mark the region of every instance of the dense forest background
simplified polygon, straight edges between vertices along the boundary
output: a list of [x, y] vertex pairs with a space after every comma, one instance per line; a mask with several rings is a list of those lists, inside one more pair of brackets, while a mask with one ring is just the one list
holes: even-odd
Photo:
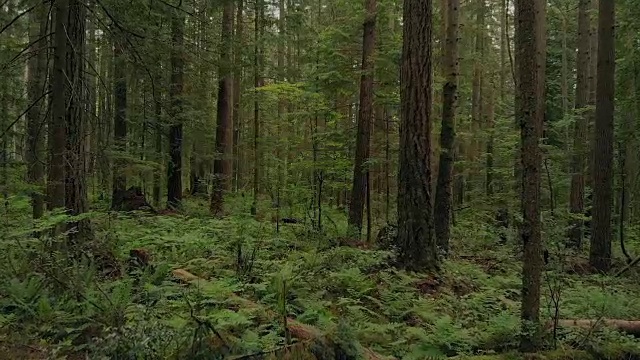
[[640, 276], [635, 266], [640, 260], [640, 21], [640, 2], [631, 0], [169, 0], [0, 0], [0, 321], [0, 355], [9, 358], [224, 358], [415, 359], [470, 356], [518, 357], [517, 353], [538, 352], [549, 358], [634, 358], [640, 355]]

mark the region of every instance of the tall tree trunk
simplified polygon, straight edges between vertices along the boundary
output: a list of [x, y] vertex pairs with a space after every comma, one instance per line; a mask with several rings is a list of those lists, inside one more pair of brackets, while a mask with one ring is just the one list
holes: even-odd
[[27, 176], [29, 184], [37, 188], [32, 191], [31, 196], [33, 218], [38, 219], [43, 215], [44, 205], [43, 189], [44, 185], [44, 141], [45, 129], [43, 125], [43, 96], [46, 90], [47, 66], [47, 42], [44, 37], [47, 33], [48, 19], [45, 6], [38, 6], [30, 15], [29, 42], [34, 45], [35, 56], [31, 57], [28, 62], [28, 75], [27, 80], [28, 102], [33, 105], [26, 113], [28, 145], [26, 156], [28, 169]]
[[[483, 83], [484, 79], [483, 68], [485, 41], [486, 36], [485, 31], [486, 4], [484, 0], [476, 0], [478, 7], [476, 15], [476, 27], [472, 88], [472, 106], [471, 133], [476, 135], [480, 131], [482, 122], [483, 106]], [[467, 189], [467, 197], [471, 196], [471, 190], [479, 172], [479, 160], [481, 148], [481, 142], [478, 136], [473, 136], [471, 142], [468, 153], [468, 160], [471, 161], [471, 170], [466, 183]]]
[[522, 170], [521, 205], [523, 220], [520, 231], [524, 249], [523, 266], [522, 306], [521, 315], [523, 323], [523, 329], [521, 341], [521, 349], [526, 352], [534, 352], [540, 345], [539, 313], [540, 307], [540, 289], [542, 265], [542, 250], [540, 208], [541, 156], [539, 141], [542, 130], [543, 118], [540, 103], [544, 103], [541, 90], [543, 79], [540, 75], [544, 67], [543, 56], [541, 55], [544, 51], [542, 30], [544, 29], [545, 13], [543, 0], [515, 0], [516, 16], [515, 54], [516, 66], [516, 119], [520, 120], [521, 134], [521, 158]]
[[434, 212], [435, 232], [439, 248], [446, 254], [449, 250], [450, 228], [452, 207], [453, 169], [455, 157], [455, 121], [457, 105], [459, 66], [458, 52], [459, 32], [459, 16], [460, 0], [448, 0], [447, 19], [447, 29], [445, 53], [445, 61], [446, 81], [443, 86], [442, 128], [440, 136], [440, 147], [439, 168], [435, 199]]
[[363, 214], [367, 183], [368, 164], [370, 149], [371, 124], [373, 116], [373, 96], [374, 74], [374, 64], [373, 53], [375, 49], [376, 33], [375, 35], [376, 19], [376, 0], [366, 0], [365, 5], [366, 14], [363, 29], [362, 74], [360, 84], [360, 103], [358, 119], [358, 128], [356, 140], [356, 149], [354, 171], [348, 222], [355, 236], [359, 237], [361, 233], [363, 220]]
[[597, 79], [596, 116], [594, 146], [594, 168], [599, 170], [593, 172], [593, 182], [594, 186], [593, 207], [592, 232], [590, 252], [590, 264], [594, 269], [604, 272], [609, 270], [611, 266], [611, 243], [612, 239], [611, 214], [613, 199], [612, 187], [613, 183], [614, 99], [615, 69], [615, 1], [600, 1], [599, 9]]
[[586, 150], [588, 116], [585, 111], [589, 98], [589, 80], [590, 34], [590, 22], [589, 15], [591, 0], [580, 0], [578, 12], [578, 47], [577, 64], [576, 95], [575, 101], [576, 121], [574, 129], [573, 150], [571, 162], [571, 180], [570, 203], [570, 211], [576, 219], [571, 220], [569, 232], [569, 246], [578, 249], [582, 246], [583, 223], [580, 219], [584, 211], [584, 194], [585, 182], [584, 178]]
[[[597, 10], [594, 15], [592, 11], [590, 25], [590, 48], [589, 71], [589, 96], [588, 105], [590, 109], [587, 113], [587, 133], [591, 135], [588, 136], [588, 160], [586, 163], [586, 167], [584, 179], [585, 183], [585, 187], [589, 188], [593, 190], [594, 151], [595, 147], [593, 143], [594, 139], [593, 135], [596, 115], [595, 106], [596, 108], [597, 67], [598, 57], [598, 29]], [[584, 224], [583, 229], [584, 233], [584, 237], [590, 238], [592, 227], [593, 191], [586, 192], [585, 203], [585, 210], [584, 214], [587, 219]], [[591, 9], [598, 9], [599, 5], [599, 0], [591, 0]]]
[[244, 67], [242, 64], [243, 58], [243, 31], [244, 27], [243, 12], [244, 5], [242, 0], [238, 0], [237, 7], [235, 34], [235, 39], [234, 62], [235, 67], [233, 89], [233, 112], [232, 120], [234, 132], [233, 135], [233, 181], [232, 188], [237, 192], [240, 186], [241, 181], [240, 179], [242, 172], [240, 167], [241, 163], [240, 158], [239, 144], [242, 125], [241, 124], [241, 93], [242, 78]]
[[63, 208], [65, 204], [65, 170], [66, 126], [67, 99], [71, 96], [66, 93], [67, 89], [66, 82], [67, 41], [66, 28], [69, 11], [69, 0], [57, 0], [54, 4], [55, 11], [54, 50], [53, 70], [51, 76], [51, 96], [50, 100], [51, 114], [48, 130], [49, 136], [49, 158], [47, 200], [49, 210]]
[[127, 178], [125, 170], [126, 162], [124, 161], [127, 148], [127, 80], [123, 38], [127, 34], [120, 34], [114, 38], [114, 49], [113, 53], [114, 59], [114, 104], [115, 108], [114, 113], [114, 147], [117, 152], [114, 163], [112, 190], [112, 208], [116, 210], [121, 204], [117, 204], [118, 194], [126, 190]]
[[[85, 105], [86, 99], [83, 78], [84, 71], [85, 33], [85, 11], [84, 4], [79, 0], [69, 0], [68, 17], [65, 35], [67, 46], [65, 80], [65, 93], [67, 97], [66, 118], [66, 133], [65, 180], [65, 206], [70, 215], [76, 216], [88, 212], [88, 205], [86, 181], [87, 174], [86, 169], [86, 144]], [[73, 244], [88, 240], [92, 236], [89, 220], [85, 219], [67, 224], [70, 230], [69, 239]]]
[[233, 150], [233, 142], [232, 105], [232, 92], [233, 83], [231, 67], [231, 61], [233, 26], [233, 2], [230, 0], [226, 0], [223, 7], [221, 39], [222, 43], [219, 68], [219, 86], [217, 108], [216, 143], [216, 158], [214, 162], [214, 184], [211, 199], [210, 210], [213, 215], [218, 216], [222, 215], [223, 211], [223, 193], [230, 190], [232, 170], [232, 165], [231, 158]]
[[403, 41], [400, 82], [401, 110], [398, 200], [398, 227], [399, 263], [408, 270], [423, 271], [433, 271], [439, 268], [435, 237], [433, 233], [433, 223], [431, 207], [431, 107], [432, 96], [431, 91], [432, 23], [432, 0], [404, 0], [404, 10]]
[[174, 209], [181, 207], [182, 197], [182, 165], [183, 119], [183, 103], [182, 99], [184, 80], [184, 62], [183, 55], [184, 51], [183, 47], [184, 41], [184, 19], [180, 9], [176, 9], [172, 15], [172, 24], [171, 73], [169, 94], [170, 108], [169, 114], [171, 123], [169, 130], [169, 156], [167, 190], [167, 207]]
[[255, 34], [254, 57], [254, 86], [255, 90], [254, 111], [254, 158], [253, 181], [253, 200], [251, 210], [251, 214], [255, 216], [257, 213], [257, 202], [259, 193], [260, 175], [261, 171], [260, 166], [261, 155], [260, 148], [260, 106], [258, 98], [258, 88], [262, 86], [262, 77], [261, 68], [262, 64], [261, 51], [261, 33], [263, 10], [262, 0], [255, 0], [255, 17], [254, 28]]
[[488, 95], [486, 111], [486, 128], [487, 128], [489, 137], [487, 141], [486, 150], [486, 195], [491, 198], [494, 194], [494, 182], [493, 184], [494, 176], [494, 153], [495, 131], [494, 127], [495, 119], [495, 97], [493, 87], [487, 89]]
[[[276, 172], [276, 193], [275, 197], [276, 207], [276, 223], [277, 231], [279, 231], [280, 212], [281, 202], [281, 190], [284, 181], [282, 153], [282, 142], [283, 138], [282, 129], [284, 121], [283, 118], [285, 110], [285, 103], [282, 99], [278, 99], [277, 112], [277, 132], [276, 157], [277, 161]], [[278, 4], [279, 8], [278, 19], [278, 30], [279, 32], [277, 48], [277, 81], [282, 83], [285, 79], [285, 52], [286, 26], [285, 19], [286, 15], [285, 8], [285, 0], [279, 0]], [[288, 157], [288, 152], [285, 152], [285, 157]], [[288, 136], [285, 140], [287, 142]]]
[[[161, 119], [162, 111], [161, 93], [159, 91], [154, 95], [155, 111], [155, 145], [156, 159], [158, 168], [154, 175], [153, 200], [156, 207], [160, 206], [162, 178], [163, 148], [162, 144], [164, 127]], [[157, 86], [160, 84], [159, 75], [156, 82]]]

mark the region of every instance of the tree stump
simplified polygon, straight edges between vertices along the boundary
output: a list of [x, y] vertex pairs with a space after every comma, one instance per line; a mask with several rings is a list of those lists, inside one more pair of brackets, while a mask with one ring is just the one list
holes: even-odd
[[155, 211], [151, 205], [147, 201], [143, 191], [140, 187], [130, 187], [129, 189], [121, 191], [116, 192], [112, 200], [112, 210], [117, 211], [124, 211], [145, 210], [150, 211], [155, 213]]

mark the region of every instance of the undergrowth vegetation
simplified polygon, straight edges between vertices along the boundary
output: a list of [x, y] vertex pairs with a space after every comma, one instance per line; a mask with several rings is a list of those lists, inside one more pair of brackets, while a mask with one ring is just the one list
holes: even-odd
[[[217, 359], [272, 351], [295, 341], [285, 329], [286, 317], [317, 328], [341, 346], [345, 358], [356, 358], [367, 348], [378, 353], [404, 359], [414, 359], [501, 354], [508, 359], [517, 348], [520, 325], [520, 251], [513, 238], [498, 246], [496, 231], [470, 213], [460, 212], [454, 233], [453, 254], [438, 276], [408, 273], [392, 267], [393, 252], [378, 250], [371, 244], [341, 246], [338, 236], [346, 230], [345, 215], [330, 209], [327, 215], [332, 219], [321, 234], [302, 223], [281, 225], [277, 234], [274, 223], [244, 215], [245, 200], [239, 197], [229, 204], [237, 208], [233, 215], [220, 220], [210, 218], [205, 200], [189, 199], [182, 214], [110, 213], [99, 208], [90, 215], [96, 238], [69, 257], [62, 238], [48, 238], [46, 229], [68, 219], [63, 215], [50, 215], [34, 226], [43, 231], [39, 239], [33, 236], [27, 198], [10, 198], [3, 215], [0, 269], [0, 325], [2, 329], [2, 352], [13, 358], [74, 358], [83, 353], [94, 359]], [[552, 323], [554, 319], [640, 318], [640, 284], [637, 271], [618, 278], [561, 271], [580, 261], [580, 254], [569, 257], [553, 252], [544, 277], [542, 305], [544, 320]], [[640, 354], [640, 340], [614, 331], [563, 328], [546, 332], [549, 358], [637, 358]], [[149, 267], [133, 266], [130, 261], [130, 250], [142, 249], [150, 255]], [[171, 275], [174, 269], [183, 269], [205, 280], [186, 285]], [[631, 242], [630, 249], [639, 249], [640, 242]]]

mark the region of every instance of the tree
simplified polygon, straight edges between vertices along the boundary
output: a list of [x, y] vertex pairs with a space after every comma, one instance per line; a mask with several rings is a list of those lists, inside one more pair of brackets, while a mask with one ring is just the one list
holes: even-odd
[[180, 9], [175, 9], [171, 19], [171, 68], [171, 73], [169, 95], [170, 107], [169, 114], [172, 123], [169, 128], [169, 150], [167, 207], [175, 209], [181, 207], [182, 197], [182, 153], [183, 131], [183, 102], [182, 98], [184, 83], [184, 51], [183, 47], [184, 41], [184, 19]]
[[233, 137], [233, 190], [238, 191], [241, 173], [240, 148], [239, 144], [242, 124], [241, 92], [242, 79], [244, 67], [243, 64], [243, 49], [244, 21], [243, 16], [244, 4], [243, 0], [238, 0], [237, 4], [237, 8], [235, 32], [235, 38], [234, 63], [235, 69], [233, 87], [233, 111], [232, 120], [234, 132]]
[[28, 74], [27, 83], [29, 103], [34, 105], [26, 112], [28, 138], [27, 141], [28, 145], [26, 155], [28, 169], [27, 174], [28, 183], [37, 188], [33, 190], [31, 195], [32, 203], [32, 215], [34, 219], [40, 218], [44, 211], [44, 198], [42, 194], [44, 183], [44, 131], [42, 131], [43, 109], [47, 71], [47, 42], [45, 38], [47, 31], [47, 24], [46, 7], [39, 6], [30, 14], [29, 42], [33, 44], [35, 55], [28, 60]]
[[223, 4], [222, 27], [221, 36], [222, 46], [220, 54], [219, 73], [219, 85], [217, 107], [216, 144], [216, 157], [213, 166], [214, 172], [213, 176], [214, 180], [213, 192], [212, 192], [210, 208], [211, 213], [217, 216], [221, 215], [223, 211], [223, 197], [224, 191], [230, 190], [230, 183], [232, 172], [232, 163], [230, 157], [232, 156], [233, 148], [232, 101], [233, 84], [232, 73], [230, 69], [231, 60], [233, 25], [233, 1], [227, 0]]
[[594, 188], [592, 218], [592, 233], [590, 245], [590, 264], [595, 270], [603, 272], [608, 271], [611, 266], [611, 243], [612, 239], [611, 216], [613, 201], [613, 149], [615, 77], [615, 1], [600, 1], [598, 23], [598, 51], [596, 101], [596, 116], [594, 140], [594, 161], [593, 182]]
[[404, 0], [404, 8], [403, 41], [400, 80], [401, 113], [398, 188], [398, 239], [399, 255], [398, 260], [401, 266], [413, 271], [433, 271], [439, 268], [435, 237], [433, 235], [433, 220], [431, 214], [431, 129], [432, 43], [432, 0]]
[[539, 345], [540, 282], [543, 261], [542, 252], [540, 209], [541, 155], [539, 140], [542, 134], [543, 114], [541, 103], [544, 103], [542, 87], [544, 79], [541, 75], [544, 71], [544, 37], [545, 5], [542, 0], [517, 0], [515, 4], [516, 12], [515, 56], [516, 72], [516, 117], [519, 121], [521, 132], [521, 163], [522, 167], [521, 206], [523, 220], [520, 230], [521, 240], [524, 248], [523, 269], [522, 306], [523, 335], [521, 341], [521, 349], [526, 352], [535, 351]]
[[123, 204], [116, 204], [119, 194], [126, 190], [127, 182], [127, 178], [125, 168], [126, 163], [124, 159], [127, 146], [127, 79], [123, 40], [122, 36], [118, 36], [113, 40], [114, 76], [114, 104], [115, 108], [114, 115], [114, 138], [115, 148], [118, 152], [114, 165], [112, 189], [112, 208], [116, 209]]
[[[64, 77], [65, 116], [66, 134], [66, 143], [64, 160], [65, 208], [70, 215], [77, 216], [87, 212], [89, 208], [88, 203], [86, 181], [87, 176], [86, 171], [86, 131], [87, 133], [85, 110], [85, 84], [83, 80], [85, 48], [85, 23], [86, 19], [84, 4], [79, 0], [69, 0], [68, 12], [64, 27], [65, 31], [66, 53]], [[69, 238], [73, 244], [88, 240], [92, 235], [89, 220], [84, 219], [68, 223]]]
[[[589, 97], [589, 84], [588, 80], [589, 74], [590, 40], [590, 24], [589, 13], [591, 0], [580, 0], [578, 10], [578, 50], [576, 72], [577, 72], [575, 104], [576, 120], [574, 129], [573, 152], [571, 163], [571, 178], [570, 211], [575, 217], [582, 217], [584, 212], [584, 191], [585, 183], [584, 179], [585, 157], [585, 153], [587, 137], [587, 125], [588, 121], [587, 114], [585, 110]], [[583, 222], [579, 219], [575, 219], [571, 221], [569, 235], [569, 246], [580, 249], [582, 241], [582, 232]]]
[[354, 172], [349, 213], [349, 225], [359, 237], [362, 227], [365, 196], [367, 192], [368, 164], [370, 149], [371, 124], [373, 115], [373, 98], [374, 68], [373, 53], [375, 49], [376, 4], [376, 0], [365, 0], [365, 6], [366, 12], [364, 24], [363, 38], [362, 65], [361, 63], [362, 72], [360, 84], [360, 101], [358, 119], [358, 127], [356, 141], [356, 148]]
[[260, 42], [262, 41], [263, 22], [262, 19], [264, 17], [262, 0], [255, 0], [254, 36], [255, 40], [254, 49], [254, 88], [255, 92], [254, 109], [254, 131], [253, 138], [254, 156], [253, 179], [253, 200], [251, 208], [251, 214], [255, 216], [257, 213], [257, 201], [260, 188], [260, 183], [261, 167], [260, 162], [262, 157], [261, 152], [259, 138], [260, 140], [260, 106], [257, 91], [263, 85], [262, 72], [262, 51]]
[[67, 89], [66, 69], [67, 45], [66, 29], [69, 10], [69, 0], [59, 0], [54, 3], [54, 30], [53, 67], [51, 77], [51, 94], [50, 101], [51, 113], [50, 122], [48, 127], [49, 161], [47, 184], [48, 210], [64, 208], [65, 204], [65, 159], [66, 137], [66, 114], [67, 100], [71, 96], [66, 93]]
[[446, 254], [449, 250], [449, 246], [452, 200], [452, 188], [455, 145], [455, 118], [457, 106], [459, 65], [458, 54], [459, 30], [459, 14], [460, 0], [447, 0], [447, 19], [445, 61], [446, 81], [443, 86], [442, 128], [440, 138], [440, 156], [434, 210], [435, 233], [438, 245]]

